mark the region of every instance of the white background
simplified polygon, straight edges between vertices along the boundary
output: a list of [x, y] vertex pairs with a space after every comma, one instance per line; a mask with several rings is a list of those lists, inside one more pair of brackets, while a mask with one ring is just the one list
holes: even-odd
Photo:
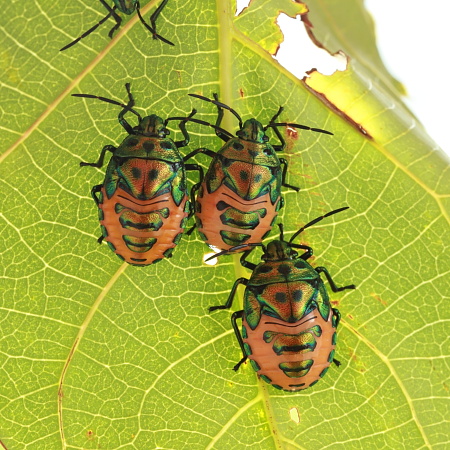
[[[450, 105], [450, 90], [447, 86], [449, 76], [447, 72], [450, 65], [450, 5], [445, 1], [430, 0], [426, 2], [418, 0], [366, 0], [365, 5], [374, 18], [376, 30], [378, 48], [384, 63], [392, 75], [405, 86], [409, 95], [403, 99], [439, 146], [450, 155], [450, 115], [447, 111]], [[299, 78], [303, 78], [306, 71], [314, 67], [325, 74], [330, 74], [338, 68], [342, 70], [345, 66], [328, 55], [326, 51], [317, 49], [309, 39], [299, 18], [292, 19], [283, 14], [277, 21], [283, 32], [285, 39], [277, 55], [278, 61]], [[248, 4], [248, 0], [237, 0], [238, 11]], [[298, 47], [302, 48], [302, 56], [298, 58]]]

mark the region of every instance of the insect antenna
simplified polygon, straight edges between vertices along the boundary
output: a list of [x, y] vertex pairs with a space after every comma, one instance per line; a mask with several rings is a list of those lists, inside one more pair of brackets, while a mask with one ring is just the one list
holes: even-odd
[[305, 225], [301, 228], [295, 233], [294, 234], [289, 241], [291, 244], [293, 240], [306, 229], [319, 222], [325, 218], [338, 213], [345, 210], [350, 208], [346, 206], [332, 211], [327, 213], [324, 215], [316, 218]]
[[229, 111], [238, 119], [239, 123], [239, 128], [241, 129], [243, 125], [242, 120], [240, 116], [234, 109], [223, 103], [217, 100], [213, 100], [203, 96], [195, 94], [188, 94], [189, 96], [201, 99], [212, 103], [219, 107], [223, 108]]
[[[142, 116], [130, 106], [134, 106], [134, 101], [131, 97], [131, 101], [126, 105], [120, 102], [110, 99], [103, 97], [90, 94], [72, 94], [72, 96], [77, 97], [89, 98], [101, 100], [101, 101], [120, 106], [125, 110], [125, 112], [129, 111], [136, 115], [138, 117], [139, 121], [142, 121]], [[130, 85], [127, 82], [128, 86]]]
[[259, 246], [262, 247], [264, 252], [266, 251], [266, 247], [261, 243], [249, 243], [247, 244], [241, 244], [237, 246], [233, 247], [227, 250], [224, 250], [213, 255], [206, 259], [205, 262], [226, 254], [231, 254], [238, 250], [240, 250], [247, 247], [255, 247]]
[[166, 120], [172, 120], [191, 121], [199, 124], [208, 126], [225, 134], [229, 137], [229, 139], [233, 138], [233, 135], [224, 129], [215, 125], [213, 125], [205, 121], [198, 119], [191, 118], [193, 114], [191, 113], [189, 117], [172, 117]]
[[295, 128], [297, 128], [310, 131], [322, 133], [330, 135], [334, 135], [332, 132], [325, 130], [322, 129], [309, 127], [305, 125], [290, 123], [274, 123], [270, 122], [265, 128], [265, 130], [269, 127], [275, 128], [276, 127], [283, 127], [287, 126]]
[[193, 109], [190, 114], [186, 117], [170, 117], [165, 120], [164, 125], [165, 126], [167, 126], [168, 122], [174, 120], [186, 121], [190, 121], [193, 116], [197, 113], [197, 109]]

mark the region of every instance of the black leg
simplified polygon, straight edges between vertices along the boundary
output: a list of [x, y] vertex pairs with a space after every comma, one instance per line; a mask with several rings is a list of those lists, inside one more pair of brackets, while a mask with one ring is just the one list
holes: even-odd
[[[202, 182], [204, 177], [203, 168], [200, 166], [196, 164], [186, 164], [185, 166], [186, 170], [198, 170], [199, 172], [199, 181], [191, 188], [190, 197], [190, 205], [192, 205], [191, 211], [190, 212], [188, 216], [188, 219], [192, 217], [194, 215], [195, 211], [195, 194], [196, 192], [199, 188]], [[191, 235], [195, 227], [195, 225], [187, 231], [187, 235]]]
[[91, 195], [95, 202], [98, 207], [100, 203], [100, 199], [95, 195], [99, 192], [101, 192], [101, 190], [103, 187], [103, 185], [101, 183], [100, 185], [96, 185], [92, 187], [91, 191]]
[[332, 308], [333, 315], [335, 320], [335, 326], [336, 330], [339, 324], [341, 319], [341, 315], [339, 311], [335, 308]]
[[150, 22], [152, 27], [154, 31], [153, 38], [155, 39], [159, 39], [168, 44], [174, 46], [174, 44], [156, 33], [156, 21], [163, 9], [166, 5], [168, 2], [168, 0], [163, 0], [156, 10], [150, 17]]
[[195, 115], [197, 111], [194, 108], [187, 118], [179, 123], [179, 127], [183, 135], [184, 139], [180, 141], [176, 141], [175, 144], [177, 148], [179, 148], [184, 147], [188, 145], [190, 141], [190, 137], [187, 131], [186, 127], [186, 123], [189, 119]]
[[104, 236], [103, 235], [101, 236], [97, 239], [98, 244], [101, 244], [104, 239]]
[[248, 261], [246, 261], [247, 256], [252, 252], [253, 248], [249, 250], [243, 252], [242, 255], [240, 259], [240, 263], [243, 267], [247, 268], [252, 271], [257, 267], [257, 265]]
[[122, 18], [115, 12], [116, 6], [111, 7], [103, 0], [99, 0], [102, 4], [107, 10], [112, 17], [113, 17], [116, 22], [116, 23], [110, 31], [109, 30], [108, 36], [112, 39], [114, 32], [120, 27], [122, 20]]
[[227, 309], [231, 308], [232, 304], [237, 288], [240, 284], [247, 286], [248, 280], [248, 279], [241, 277], [235, 281], [231, 290], [228, 298], [225, 304], [223, 305], [213, 306], [209, 308], [210, 313], [211, 312], [218, 309]]
[[218, 110], [218, 115], [215, 126], [203, 121], [198, 122], [213, 127], [217, 136], [224, 141], [227, 142], [233, 137], [233, 135], [220, 127], [220, 126], [224, 113], [223, 109], [226, 109], [233, 113], [238, 119], [240, 128], [242, 128], [242, 121], [240, 117], [235, 110], [224, 104], [218, 101], [218, 97], [216, 93], [213, 94], [215, 100], [212, 100], [206, 97], [196, 94], [188, 94], [189, 96], [197, 98], [215, 104]]
[[289, 246], [293, 248], [307, 250], [301, 256], [300, 254], [300, 258], [306, 261], [308, 259], [313, 255], [313, 249], [310, 247], [305, 245], [299, 244], [294, 244], [290, 242]]
[[80, 162], [80, 167], [86, 166], [90, 166], [100, 168], [103, 166], [104, 158], [107, 151], [109, 151], [113, 154], [117, 149], [117, 148], [111, 145], [105, 145], [102, 150], [98, 160], [96, 163]]
[[328, 281], [333, 292], [337, 292], [349, 289], [356, 289], [356, 287], [354, 284], [342, 287], [338, 287], [333, 280], [327, 269], [324, 267], [316, 267], [315, 269], [317, 273], [324, 273]]
[[217, 154], [213, 151], [206, 148], [199, 148], [191, 152], [187, 155], [183, 157], [183, 161], [185, 162], [196, 155], [200, 153], [206, 154], [206, 155], [212, 157], [210, 158], [214, 158], [216, 155]]
[[188, 170], [197, 170], [199, 173], [199, 181], [194, 186], [200, 185], [202, 182], [204, 178], [204, 175], [203, 168], [197, 164], [185, 164], [185, 169]]
[[[218, 115], [217, 117], [215, 126], [218, 127], [220, 127], [222, 120], [223, 120], [224, 112], [223, 108], [217, 104], [216, 105], [218, 111]], [[213, 96], [216, 102], [219, 102], [218, 95], [217, 93], [214, 93]], [[216, 130], [216, 134], [219, 138], [220, 137], [219, 134], [220, 134], [219, 130]]]
[[[118, 115], [118, 121], [127, 132], [129, 134], [134, 134], [133, 127], [128, 123], [124, 117], [125, 114], [135, 105], [135, 101], [130, 89], [130, 83], [126, 83], [125, 85], [127, 92], [129, 100], [127, 104]], [[139, 117], [139, 121], [141, 121], [140, 115]]]
[[[190, 236], [192, 234], [196, 227], [196, 224], [194, 224], [190, 229], [186, 231], [186, 235]], [[195, 212], [195, 209], [194, 212], [193, 211], [192, 216]]]
[[[214, 93], [213, 96], [214, 98], [217, 103], [213, 103], [217, 106], [218, 111], [218, 115], [215, 126], [220, 128], [220, 125], [223, 119], [224, 113], [224, 107], [230, 111], [238, 118], [239, 122], [239, 127], [242, 128], [242, 121], [239, 115], [231, 108], [224, 104], [220, 102], [219, 101], [217, 93]], [[225, 142], [228, 142], [230, 138], [220, 130], [219, 129], [215, 129], [216, 135]]]
[[333, 362], [338, 368], [341, 364], [341, 362], [336, 359], [333, 359]]
[[273, 130], [278, 138], [281, 144], [282, 145], [273, 145], [273, 148], [276, 150], [274, 151], [280, 152], [284, 151], [286, 147], [286, 143], [284, 138], [281, 133], [278, 129], [277, 127], [273, 127]]
[[282, 186], [290, 188], [298, 192], [300, 189], [301, 188], [288, 184], [285, 182], [287, 173], [288, 163], [284, 158], [279, 158], [280, 162], [280, 163], [283, 167], [282, 178]]
[[140, 2], [136, 2], [136, 10], [139, 18], [142, 24], [149, 30], [153, 37], [153, 39], [157, 39], [169, 45], [174, 46], [172, 42], [163, 37], [156, 32], [156, 20], [159, 15], [166, 4], [167, 4], [168, 0], [163, 0], [163, 1], [154, 13], [151, 15], [150, 20], [152, 26], [148, 25], [145, 21], [140, 12]]
[[245, 351], [245, 348], [242, 336], [239, 328], [236, 322], [237, 319], [242, 319], [244, 311], [240, 310], [233, 313], [231, 319], [232, 326], [241, 349], [243, 356], [241, 359], [233, 368], [234, 371], [237, 371], [243, 362], [244, 363], [247, 359], [247, 355]]

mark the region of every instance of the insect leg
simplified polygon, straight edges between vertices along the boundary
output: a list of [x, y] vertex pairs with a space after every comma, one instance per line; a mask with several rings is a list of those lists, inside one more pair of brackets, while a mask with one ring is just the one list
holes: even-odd
[[216, 155], [217, 154], [213, 151], [206, 148], [199, 148], [195, 150], [194, 150], [184, 157], [183, 156], [183, 161], [185, 162], [194, 156], [200, 153], [206, 154], [212, 158], [214, 158]]
[[[132, 127], [126, 120], [124, 117], [125, 114], [130, 111], [133, 106], [135, 105], [135, 101], [130, 89], [130, 83], [126, 83], [125, 86], [128, 94], [129, 100], [127, 104], [118, 115], [118, 121], [127, 132], [129, 134], [135, 134]], [[142, 119], [139, 114], [138, 115], [135, 111], [131, 111], [138, 116], [139, 121], [143, 120]]]
[[111, 145], [108, 145], [104, 146], [101, 152], [98, 160], [96, 163], [80, 162], [80, 167], [86, 166], [90, 166], [100, 168], [103, 166], [104, 158], [107, 151], [109, 151], [113, 153], [117, 150], [117, 148]]
[[340, 312], [335, 308], [332, 308], [333, 315], [335, 319], [335, 322], [334, 327], [337, 328], [340, 322], [341, 316]]
[[246, 257], [250, 254], [253, 249], [253, 248], [249, 250], [243, 252], [241, 257], [240, 259], [240, 263], [243, 267], [247, 268], [252, 271], [257, 267], [257, 265], [248, 261], [246, 261]]
[[96, 185], [92, 187], [91, 191], [91, 195], [95, 202], [98, 207], [100, 203], [100, 199], [97, 196], [96, 194], [102, 190], [103, 186], [101, 183], [100, 185]]
[[175, 46], [172, 42], [163, 37], [156, 32], [156, 20], [162, 10], [167, 4], [168, 0], [164, 0], [161, 4], [151, 16], [150, 18], [151, 26], [146, 23], [140, 12], [140, 2], [136, 2], [136, 10], [139, 18], [143, 25], [149, 30], [153, 37], [153, 39], [158, 39], [165, 43], [170, 44], [168, 45]]
[[282, 178], [282, 186], [290, 188], [298, 192], [300, 189], [300, 188], [286, 183], [286, 177], [288, 165], [288, 162], [283, 158], [279, 158], [280, 162], [280, 163], [283, 167]]
[[[215, 126], [218, 127], [220, 127], [222, 120], [223, 120], [224, 112], [223, 108], [220, 105], [216, 104], [217, 109], [218, 111], [218, 115], [217, 117]], [[213, 96], [216, 102], [219, 102], [218, 95], [217, 93], [213, 93]], [[219, 135], [219, 131], [217, 129], [216, 131], [216, 135], [220, 137]]]
[[[215, 126], [219, 128], [224, 116], [224, 110], [222, 106], [221, 105], [225, 106], [228, 110], [232, 112], [238, 119], [239, 120], [240, 128], [242, 128], [242, 121], [239, 115], [231, 108], [219, 102], [218, 95], [217, 93], [212, 93], [216, 103], [214, 103], [217, 107], [218, 111], [218, 115]], [[228, 142], [230, 138], [219, 129], [216, 128], [215, 131], [217, 136], [225, 142]]]
[[237, 371], [241, 365], [243, 363], [246, 361], [247, 357], [243, 340], [240, 330], [236, 322], [237, 319], [242, 319], [244, 311], [240, 310], [233, 313], [231, 319], [232, 326], [234, 330], [237, 339], [243, 354], [243, 356], [241, 359], [233, 368], [234, 371]]
[[151, 26], [152, 26], [154, 31], [153, 38], [155, 39], [159, 39], [170, 45], [174, 45], [173, 43], [163, 38], [159, 35], [156, 32], [156, 21], [162, 11], [166, 5], [168, 1], [169, 0], [163, 0], [154, 13], [150, 16], [150, 20]]
[[[198, 170], [199, 172], [199, 181], [191, 188], [190, 199], [191, 210], [188, 216], [188, 219], [192, 217], [194, 215], [195, 211], [195, 193], [199, 188], [203, 180], [204, 176], [203, 168], [200, 166], [196, 164], [186, 164], [185, 166], [186, 170]], [[187, 231], [187, 235], [191, 235], [195, 227], [195, 224], [192, 228]]]
[[356, 289], [356, 287], [354, 284], [345, 286], [343, 287], [338, 287], [333, 280], [327, 269], [324, 267], [316, 267], [315, 269], [317, 273], [324, 273], [328, 281], [333, 292], [337, 292], [349, 289]]
[[109, 13], [114, 19], [116, 23], [110, 31], [109, 30], [108, 36], [112, 39], [114, 32], [120, 27], [122, 20], [122, 18], [115, 12], [116, 6], [111, 7], [104, 1], [106, 0], [99, 0], [104, 7], [106, 8]]
[[186, 123], [192, 116], [196, 114], [197, 111], [194, 108], [187, 118], [179, 123], [179, 127], [183, 135], [184, 139], [180, 141], [176, 141], [175, 144], [177, 148], [179, 148], [184, 147], [188, 145], [190, 141], [190, 137], [187, 131], [186, 127]]
[[240, 284], [247, 286], [248, 280], [248, 279], [241, 277], [235, 281], [231, 290], [228, 298], [225, 304], [216, 306], [209, 307], [209, 311], [211, 312], [218, 309], [227, 309], [231, 308], [232, 304], [237, 288]]
[[276, 150], [274, 151], [280, 152], [284, 151], [286, 147], [286, 143], [281, 133], [277, 127], [273, 127], [273, 130], [278, 138], [281, 144], [282, 145], [273, 145], [273, 148]]
[[310, 258], [313, 254], [313, 250], [311, 247], [304, 245], [300, 244], [296, 244], [290, 243], [289, 246], [293, 248], [301, 249], [306, 250], [300, 257], [301, 259], [306, 260]]

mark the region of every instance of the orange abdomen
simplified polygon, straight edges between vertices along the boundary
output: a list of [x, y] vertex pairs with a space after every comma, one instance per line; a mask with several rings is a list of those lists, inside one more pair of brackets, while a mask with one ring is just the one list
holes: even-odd
[[314, 310], [293, 324], [265, 315], [264, 314], [255, 330], [251, 329], [244, 316], [243, 321], [243, 340], [246, 345], [248, 356], [253, 367], [260, 377], [277, 388], [289, 391], [296, 391], [306, 389], [323, 377], [333, 359], [336, 340], [335, 329], [332, 324], [332, 309], [326, 322], [318, 311]]
[[260, 242], [270, 231], [279, 211], [280, 196], [273, 205], [269, 193], [250, 200], [244, 200], [232, 190], [223, 184], [216, 190], [209, 194], [204, 181], [199, 189], [196, 201], [196, 218], [198, 230], [202, 237], [208, 245], [224, 250], [247, 242], [251, 243]]
[[100, 223], [103, 233], [104, 239], [115, 253], [122, 259], [131, 264], [144, 266], [157, 262], [165, 257], [170, 257], [183, 232], [184, 221], [188, 214], [185, 210], [187, 194], [177, 207], [170, 192], [145, 200], [140, 200], [118, 187], [110, 199], [106, 196], [105, 188], [101, 187], [102, 201], [98, 204], [100, 211]]

